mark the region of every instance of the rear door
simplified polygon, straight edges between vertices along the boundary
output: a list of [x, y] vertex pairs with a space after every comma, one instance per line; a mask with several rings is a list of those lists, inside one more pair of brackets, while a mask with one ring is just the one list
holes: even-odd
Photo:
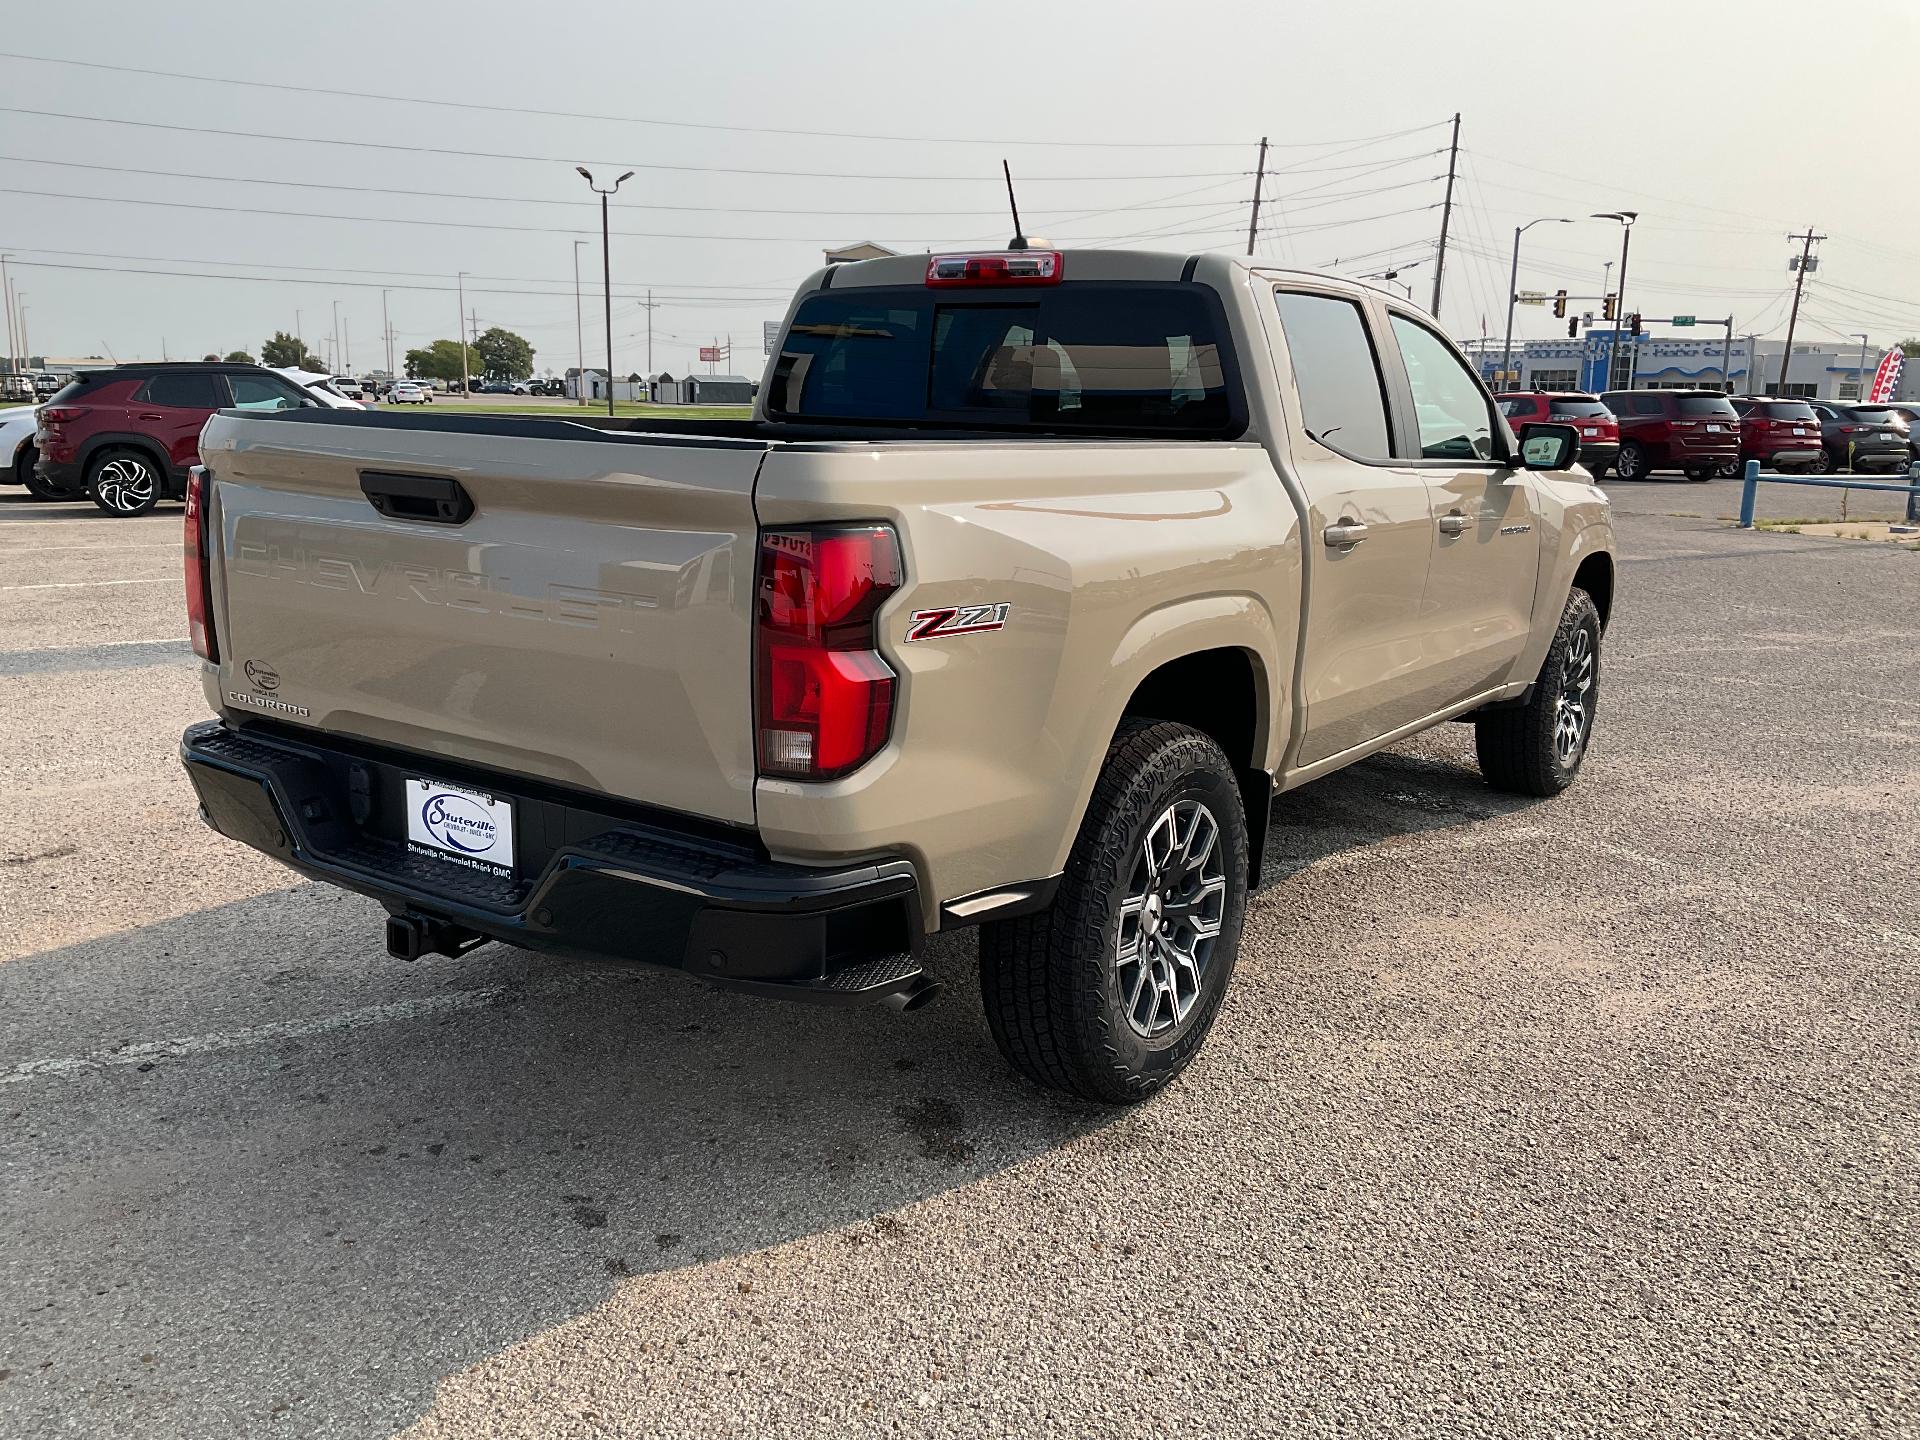
[[1401, 452], [1429, 486], [1433, 523], [1428, 534], [1431, 552], [1422, 599], [1423, 713], [1429, 714], [1506, 682], [1530, 632], [1540, 547], [1535, 483], [1526, 471], [1506, 463], [1506, 439], [1490, 398], [1468, 365], [1424, 320], [1396, 309], [1389, 312], [1389, 373], [1406, 421], [1401, 427]]
[[1304, 729], [1294, 766], [1310, 766], [1422, 718], [1428, 685], [1420, 606], [1430, 557], [1432, 516], [1425, 477], [1397, 463], [1385, 380], [1367, 309], [1353, 297], [1285, 287], [1275, 295], [1299, 401], [1301, 437], [1292, 444], [1291, 463], [1309, 504], [1305, 535], [1309, 586], [1302, 659]]
[[198, 462], [198, 437], [210, 414], [227, 403], [227, 394], [222, 377], [211, 371], [186, 371], [153, 375], [135, 395], [130, 412], [134, 428], [162, 442], [170, 465], [177, 472]]
[[222, 708], [729, 822], [753, 820], [752, 619], [756, 529], [751, 492], [765, 445], [753, 441], [647, 439], [543, 421], [525, 422], [531, 434], [457, 417], [389, 427], [354, 424], [353, 413], [304, 409], [268, 418], [217, 415], [205, 431], [220, 561], [216, 592]]

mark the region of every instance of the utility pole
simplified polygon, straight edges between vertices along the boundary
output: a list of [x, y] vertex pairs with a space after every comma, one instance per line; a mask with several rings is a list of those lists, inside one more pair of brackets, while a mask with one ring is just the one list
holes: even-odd
[[457, 272], [457, 292], [459, 309], [456, 319], [456, 341], [461, 357], [461, 380], [463, 397], [470, 393], [470, 382], [465, 335], [464, 272]]
[[647, 313], [647, 370], [650, 377], [654, 373], [653, 340], [653, 310], [658, 307], [652, 298], [651, 288], [646, 291], [647, 298], [643, 305]]
[[1264, 175], [1264, 168], [1269, 146], [1268, 137], [1263, 136], [1260, 140], [1248, 240], [1247, 254], [1250, 258], [1254, 255]]
[[352, 374], [350, 339], [350, 317], [343, 317], [342, 325], [343, 345], [343, 373]]
[[332, 347], [330, 352], [329, 365], [330, 371], [338, 372], [341, 362], [342, 352], [340, 330], [339, 302], [335, 300], [332, 304], [333, 325], [332, 330]]
[[1461, 116], [1457, 111], [1452, 119], [1452, 135], [1447, 183], [1443, 205], [1443, 215], [1436, 255], [1434, 284], [1431, 312], [1438, 319], [1441, 305], [1443, 277], [1457, 169]]
[[1733, 335], [1734, 319], [1731, 315], [1724, 320], [1725, 336], [1723, 351], [1723, 385], [1726, 393], [1731, 394], [1735, 392], [1731, 372], [1731, 344]]
[[577, 352], [576, 375], [576, 400], [578, 405], [583, 406], [587, 404], [584, 358], [584, 347], [579, 264], [579, 248], [590, 241], [574, 240], [573, 245], [573, 260], [576, 298], [576, 338]]
[[386, 369], [390, 379], [394, 376], [393, 334], [388, 313], [388, 290], [382, 289], [382, 298], [383, 336], [385, 343]]
[[14, 372], [14, 362], [18, 352], [16, 346], [17, 333], [15, 327], [11, 283], [5, 272], [6, 261], [11, 258], [9, 254], [0, 254], [0, 299], [4, 300], [6, 328], [8, 371], [10, 377]]
[[1788, 394], [1787, 378], [1805, 277], [1812, 262], [1812, 245], [1827, 237], [1814, 233], [1810, 225], [1805, 235], [1789, 235], [1788, 238], [1802, 240], [1803, 248], [1796, 267], [1796, 282], [1785, 345], [1782, 354], [1777, 393], [1784, 397]]

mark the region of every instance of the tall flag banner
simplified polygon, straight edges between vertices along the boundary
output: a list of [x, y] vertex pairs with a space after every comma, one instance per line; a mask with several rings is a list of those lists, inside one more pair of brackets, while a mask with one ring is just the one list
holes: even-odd
[[1880, 362], [1868, 397], [1869, 403], [1883, 403], [1893, 400], [1898, 389], [1905, 357], [1901, 350], [1896, 349], [1887, 353]]

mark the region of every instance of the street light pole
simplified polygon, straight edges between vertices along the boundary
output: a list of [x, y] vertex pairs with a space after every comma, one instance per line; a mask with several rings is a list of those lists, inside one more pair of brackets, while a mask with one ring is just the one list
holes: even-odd
[[[1638, 212], [1622, 210], [1614, 212], [1596, 212], [1591, 218], [1613, 219], [1619, 222], [1623, 229], [1622, 253], [1620, 263], [1622, 282], [1616, 293], [1616, 314], [1614, 340], [1614, 352], [1609, 362], [1609, 381], [1611, 381], [1613, 367], [1624, 347], [1628, 311], [1626, 303], [1630, 238], [1632, 226], [1638, 218]], [[1636, 363], [1629, 361], [1623, 388], [1632, 390]]]
[[331, 357], [329, 363], [331, 368], [340, 367], [342, 354], [340, 331], [339, 303], [336, 299], [332, 304], [332, 314], [333, 320]]
[[388, 290], [382, 289], [383, 337], [385, 341], [386, 368], [390, 381], [394, 377], [393, 336], [388, 311]]
[[1849, 332], [1861, 341], [1858, 367], [1856, 373], [1859, 392], [1856, 399], [1861, 402], [1868, 400], [1868, 389], [1865, 379], [1866, 356], [1869, 338], [1868, 334], [1859, 332]]
[[16, 347], [16, 333], [10, 280], [6, 275], [6, 262], [11, 258], [10, 254], [0, 254], [0, 299], [4, 300], [6, 331], [8, 371], [10, 377], [14, 372], [14, 362], [18, 353]]
[[1509, 301], [1506, 322], [1506, 332], [1502, 366], [1503, 379], [1511, 370], [1513, 333], [1515, 310], [1517, 302], [1517, 275], [1521, 238], [1525, 231], [1540, 223], [1574, 223], [1569, 219], [1562, 217], [1542, 217], [1515, 228], [1510, 276]]
[[456, 342], [461, 356], [462, 378], [462, 396], [467, 396], [470, 392], [470, 381], [467, 360], [467, 350], [465, 326], [466, 322], [464, 298], [464, 276], [466, 272], [457, 272], [457, 289], [459, 309], [456, 328]]
[[614, 416], [613, 336], [611, 314], [610, 262], [608, 215], [609, 197], [618, 191], [621, 184], [636, 172], [630, 170], [618, 177], [609, 188], [603, 190], [595, 184], [592, 173], [582, 166], [577, 166], [575, 170], [585, 178], [590, 188], [601, 197], [603, 244], [603, 285], [607, 352], [608, 416]]
[[576, 331], [577, 353], [576, 376], [576, 397], [578, 405], [585, 406], [587, 402], [584, 362], [584, 348], [578, 251], [581, 246], [591, 242], [576, 239], [573, 243], [573, 260], [576, 297]]

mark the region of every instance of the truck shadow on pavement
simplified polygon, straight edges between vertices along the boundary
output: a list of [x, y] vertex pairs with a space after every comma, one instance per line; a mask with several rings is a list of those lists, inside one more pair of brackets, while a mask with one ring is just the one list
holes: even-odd
[[[656, 971], [555, 962], [497, 946], [408, 968], [378, 952], [379, 908], [323, 886], [302, 885], [0, 966], [0, 1200], [11, 1223], [0, 1245], [0, 1436], [80, 1429], [157, 1436], [383, 1435], [423, 1414], [445, 1376], [602, 1303], [622, 1277], [681, 1267], [842, 1228], [858, 1244], [877, 1217], [1088, 1137], [1117, 1117], [1017, 1081], [1001, 1064], [975, 1002], [975, 943], [968, 935], [937, 939], [929, 965], [954, 992], [921, 1012], [831, 1011], [732, 996]], [[1395, 752], [1329, 779], [1277, 805], [1268, 893], [1315, 860], [1413, 831], [1468, 823], [1519, 808], [1456, 764]]]
[[360, 898], [309, 884], [0, 966], [0, 1201], [10, 1221], [0, 1247], [0, 1436], [58, 1431], [159, 1435], [384, 1434], [422, 1414], [446, 1374], [604, 1301], [619, 1277], [692, 1264], [870, 1220], [1096, 1130], [1114, 1113], [1037, 1091], [1005, 1071], [971, 996], [972, 939], [938, 940], [933, 961], [959, 993], [909, 1016], [877, 1008], [837, 1012], [730, 996], [658, 971], [565, 964], [490, 945], [462, 960], [404, 966], [377, 951], [379, 909]]

